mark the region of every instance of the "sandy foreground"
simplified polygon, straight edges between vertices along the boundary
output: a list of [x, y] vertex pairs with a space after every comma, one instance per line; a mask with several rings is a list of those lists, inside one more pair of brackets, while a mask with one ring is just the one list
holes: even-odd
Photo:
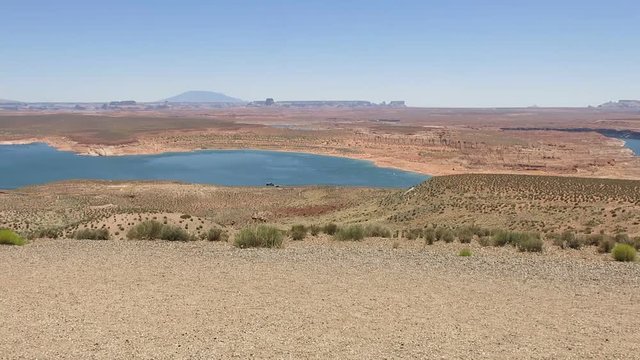
[[474, 248], [474, 256], [465, 259], [455, 254], [461, 244], [439, 244], [423, 249], [418, 242], [402, 241], [399, 249], [392, 249], [391, 240], [371, 240], [359, 243], [339, 243], [322, 240], [288, 243], [285, 249], [239, 250], [226, 243], [184, 242], [41, 240], [22, 247], [0, 246], [0, 358], [99, 358], [103, 359], [136, 358], [458, 358], [625, 359], [640, 358], [640, 266], [568, 256], [554, 256], [516, 253], [513, 249]]

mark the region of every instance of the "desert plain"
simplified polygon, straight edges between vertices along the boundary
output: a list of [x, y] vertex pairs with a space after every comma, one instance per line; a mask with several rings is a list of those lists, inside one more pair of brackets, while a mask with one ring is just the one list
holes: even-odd
[[[434, 175], [431, 180], [410, 189], [379, 189], [319, 186], [299, 187], [227, 187], [159, 181], [69, 181], [0, 191], [0, 228], [9, 228], [29, 239], [25, 246], [0, 246], [0, 358], [437, 358], [632, 359], [640, 357], [640, 268], [638, 262], [616, 262], [608, 251], [615, 241], [640, 245], [640, 162], [621, 140], [603, 135], [606, 130], [632, 134], [640, 129], [640, 112], [591, 109], [335, 109], [231, 108], [181, 111], [68, 113], [11, 112], [0, 114], [0, 141], [6, 143], [45, 142], [57, 148], [95, 156], [155, 153], [204, 149], [261, 149], [315, 153], [370, 160], [379, 165]], [[244, 228], [267, 224], [282, 231], [283, 243], [275, 248], [240, 248], [233, 242]], [[130, 240], [129, 232], [144, 220], [174, 226], [191, 235], [194, 241]], [[358, 241], [341, 241], [323, 229], [327, 226], [377, 228]], [[541, 247], [534, 251], [515, 243], [497, 244], [501, 232], [534, 234]], [[80, 240], [74, 235], [81, 231], [108, 230], [109, 240]], [[227, 238], [207, 241], [208, 229], [220, 229]], [[294, 241], [295, 225], [305, 227], [304, 238]], [[467, 249], [472, 256], [458, 256]]]

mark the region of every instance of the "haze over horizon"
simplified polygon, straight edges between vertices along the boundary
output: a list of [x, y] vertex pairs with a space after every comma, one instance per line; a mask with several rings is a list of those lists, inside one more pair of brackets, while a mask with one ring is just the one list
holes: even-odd
[[640, 35], [640, 2], [627, 0], [604, 2], [592, 0], [540, 1], [524, 4], [498, 0], [378, 1], [307, 1], [283, 0], [261, 1], [113, 1], [99, 7], [87, 1], [7, 1], [3, 1], [0, 31], [11, 36], [0, 37], [0, 98], [22, 101], [101, 102], [111, 100], [157, 101], [189, 90], [210, 90], [251, 101], [271, 97], [280, 100], [311, 100], [358, 99], [374, 101], [406, 100], [410, 106], [447, 107], [594, 106], [613, 99], [640, 99], [640, 49], [635, 44]]

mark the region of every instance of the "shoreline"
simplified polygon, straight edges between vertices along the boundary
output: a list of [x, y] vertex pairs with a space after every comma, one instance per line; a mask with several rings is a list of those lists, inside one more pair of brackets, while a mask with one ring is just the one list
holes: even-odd
[[[362, 160], [370, 162], [377, 167], [409, 172], [432, 177], [439, 176], [469, 174], [540, 175], [571, 177], [601, 178], [640, 180], [640, 178], [632, 176], [625, 176], [621, 174], [594, 174], [583, 172], [572, 173], [553, 171], [525, 170], [516, 171], [493, 168], [481, 169], [470, 169], [462, 168], [456, 169], [455, 164], [448, 164], [420, 163], [394, 158], [377, 156], [373, 154], [363, 153], [353, 153], [347, 154], [327, 148], [325, 152], [316, 147], [310, 148], [295, 147], [273, 148], [259, 145], [235, 146], [225, 146], [213, 148], [199, 148], [163, 146], [159, 146], [152, 143], [138, 140], [135, 144], [118, 145], [81, 144], [62, 137], [51, 137], [37, 138], [30, 138], [10, 140], [0, 140], [0, 145], [25, 145], [37, 143], [43, 143], [59, 151], [64, 151], [83, 156], [120, 156], [155, 155], [169, 153], [184, 153], [200, 151], [231, 150], [252, 150], [307, 154], [336, 157], [355, 160]], [[609, 139], [617, 142], [633, 157], [637, 156], [633, 150], [627, 147], [625, 141], [619, 138], [607, 137]]]

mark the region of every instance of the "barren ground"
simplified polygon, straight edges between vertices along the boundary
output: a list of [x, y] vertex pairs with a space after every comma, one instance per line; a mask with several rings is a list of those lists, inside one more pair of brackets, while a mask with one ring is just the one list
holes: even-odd
[[563, 258], [517, 253], [510, 249], [474, 249], [476, 255], [467, 259], [454, 255], [459, 244], [438, 244], [424, 249], [416, 242], [405, 241], [394, 251], [386, 240], [371, 239], [363, 243], [338, 243], [322, 240], [288, 243], [284, 250], [238, 250], [225, 243], [193, 242], [189, 243], [51, 240], [41, 240], [22, 247], [0, 247], [0, 304], [0, 353], [2, 358], [133, 358], [448, 358], [631, 359], [639, 357], [640, 325], [640, 268], [637, 264], [603, 263], [571, 257]]
[[130, 112], [119, 111], [92, 113], [45, 114], [34, 112], [0, 114], [0, 142], [44, 141], [58, 148], [93, 155], [120, 155], [208, 149], [235, 149], [248, 148], [316, 153], [371, 160], [380, 165], [435, 175], [467, 173], [512, 173], [640, 179], [640, 160], [617, 139], [608, 138], [595, 132], [571, 133], [551, 130], [537, 131], [501, 130], [505, 128], [543, 128], [556, 129], [575, 128], [640, 130], [640, 113], [592, 109], [364, 109], [343, 109], [231, 108], [196, 111]]

